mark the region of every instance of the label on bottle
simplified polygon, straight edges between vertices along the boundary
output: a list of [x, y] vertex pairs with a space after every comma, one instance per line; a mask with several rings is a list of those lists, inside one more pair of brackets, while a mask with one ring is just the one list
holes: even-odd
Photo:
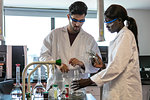
[[69, 98], [69, 88], [67, 86], [65, 89], [65, 98]]
[[55, 89], [54, 92], [54, 97], [56, 100], [57, 96], [57, 89]]

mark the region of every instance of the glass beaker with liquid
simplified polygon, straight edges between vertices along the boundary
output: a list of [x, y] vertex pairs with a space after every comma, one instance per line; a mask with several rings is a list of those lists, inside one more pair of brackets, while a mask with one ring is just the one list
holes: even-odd
[[12, 100], [22, 100], [22, 87], [20, 83], [20, 64], [16, 64], [16, 84], [12, 90], [11, 93]]

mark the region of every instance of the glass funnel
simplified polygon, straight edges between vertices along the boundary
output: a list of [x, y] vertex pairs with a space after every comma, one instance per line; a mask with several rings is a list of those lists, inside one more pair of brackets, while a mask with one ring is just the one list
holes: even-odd
[[37, 83], [33, 89], [33, 94], [34, 100], [36, 99], [40, 100], [39, 99], [44, 97], [44, 93], [46, 90], [41, 82], [41, 68], [39, 66], [38, 71], [38, 79]]
[[16, 64], [16, 84], [13, 88], [11, 92], [11, 94], [12, 100], [21, 100], [22, 96], [22, 87], [20, 83], [20, 64]]

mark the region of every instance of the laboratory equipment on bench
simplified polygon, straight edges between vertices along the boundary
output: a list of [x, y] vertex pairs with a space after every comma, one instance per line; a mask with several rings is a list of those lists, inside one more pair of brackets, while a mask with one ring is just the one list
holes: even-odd
[[54, 68], [56, 63], [56, 65], [61, 65], [61, 59], [58, 60], [54, 61], [47, 61], [43, 62], [45, 61], [41, 62], [33, 62], [27, 65], [24, 69], [22, 75], [22, 85], [23, 91], [22, 100], [25, 100], [25, 75], [28, 68], [32, 65], [37, 64], [37, 68], [36, 66], [29, 74], [28, 79], [28, 85], [27, 86], [28, 92], [26, 93], [29, 100], [31, 100], [32, 94], [30, 90], [30, 78], [34, 71], [36, 71], [42, 64], [47, 66], [48, 76], [49, 74], [49, 65], [52, 65]]
[[20, 83], [20, 64], [16, 64], [16, 84], [13, 89], [12, 88], [11, 95], [12, 99], [19, 100], [21, 100], [22, 96], [22, 87]]
[[68, 99], [69, 99], [70, 90], [69, 89], [69, 85], [65, 85], [65, 98]]
[[[79, 89], [75, 91], [74, 89], [71, 94], [72, 94], [72, 98], [84, 98], [85, 96], [85, 89], [83, 88]], [[81, 78], [80, 77], [80, 73], [78, 69], [75, 69], [74, 72], [74, 76], [73, 81], [80, 80]]]
[[39, 67], [38, 70], [38, 81], [34, 88], [33, 89], [33, 94], [34, 98], [43, 98], [44, 97], [44, 93], [46, 90], [41, 82], [41, 67]]
[[54, 84], [53, 87], [53, 98], [51, 99], [57, 99], [58, 97], [58, 85]]

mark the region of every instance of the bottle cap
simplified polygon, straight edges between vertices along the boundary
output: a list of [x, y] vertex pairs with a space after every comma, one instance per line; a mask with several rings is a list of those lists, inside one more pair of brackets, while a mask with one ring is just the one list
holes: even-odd
[[16, 64], [17, 67], [21, 66], [19, 65], [21, 64]]
[[59, 85], [54, 84], [53, 87], [57, 87]]
[[65, 87], [69, 87], [69, 85], [65, 85]]
[[48, 100], [48, 92], [47, 91], [42, 93], [44, 94], [44, 100], [46, 99], [47, 100]]
[[61, 65], [61, 59], [57, 59], [59, 60], [56, 60], [56, 65], [62, 66]]

